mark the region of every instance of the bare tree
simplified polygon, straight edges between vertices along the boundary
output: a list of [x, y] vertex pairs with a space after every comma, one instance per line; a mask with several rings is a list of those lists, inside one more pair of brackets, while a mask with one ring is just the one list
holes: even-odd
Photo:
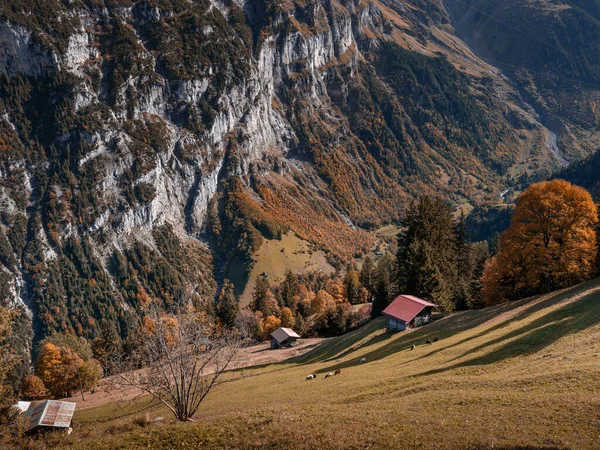
[[116, 362], [118, 373], [115, 377], [115, 382], [123, 387], [133, 387], [150, 395], [168, 408], [178, 420], [189, 420], [195, 415], [201, 403], [230, 364], [241, 346], [242, 341], [236, 332], [218, 328], [213, 321], [198, 313], [190, 312], [174, 315], [166, 315], [157, 311], [151, 311], [140, 321], [136, 330], [133, 348]]

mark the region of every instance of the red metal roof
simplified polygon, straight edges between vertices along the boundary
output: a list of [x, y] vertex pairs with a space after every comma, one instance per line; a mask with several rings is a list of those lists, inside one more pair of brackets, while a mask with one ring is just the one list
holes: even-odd
[[399, 295], [383, 312], [383, 314], [401, 321], [408, 323], [422, 311], [426, 306], [437, 307], [436, 305], [411, 295]]

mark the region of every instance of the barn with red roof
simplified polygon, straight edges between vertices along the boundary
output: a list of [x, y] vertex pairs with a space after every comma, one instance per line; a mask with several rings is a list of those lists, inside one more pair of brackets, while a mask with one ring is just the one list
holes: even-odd
[[433, 309], [438, 306], [414, 296], [408, 295], [400, 295], [381, 313], [387, 317], [387, 328], [391, 330], [397, 330], [401, 331], [407, 328], [411, 328], [423, 325], [431, 321]]

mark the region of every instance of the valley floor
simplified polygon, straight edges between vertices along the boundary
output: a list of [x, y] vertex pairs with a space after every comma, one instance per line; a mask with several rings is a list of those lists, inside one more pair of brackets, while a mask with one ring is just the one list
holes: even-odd
[[[326, 340], [306, 354], [284, 362], [254, 368], [251, 376], [220, 384], [206, 399], [195, 422], [173, 423], [165, 410], [142, 400], [132, 403], [114, 403], [76, 412], [74, 432], [69, 436], [47, 436], [45, 442], [27, 442], [28, 448], [39, 448], [104, 449], [164, 448], [172, 449], [225, 448], [361, 449], [366, 448], [445, 449], [528, 449], [549, 448], [600, 449], [600, 281], [596, 280], [560, 292], [482, 310], [456, 313], [413, 332], [393, 334], [385, 332], [383, 319], [375, 320], [359, 330], [340, 337]], [[324, 374], [341, 368], [341, 375], [324, 380]], [[318, 373], [318, 380], [305, 381], [306, 374]], [[425, 340], [440, 338], [432, 345], [425, 345]], [[159, 415], [167, 420], [153, 422]]]

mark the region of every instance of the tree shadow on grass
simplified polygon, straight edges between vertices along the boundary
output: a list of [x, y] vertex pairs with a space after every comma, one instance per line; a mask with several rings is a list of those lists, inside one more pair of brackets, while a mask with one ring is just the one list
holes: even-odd
[[[332, 357], [324, 358], [319, 354], [312, 362], [327, 362], [339, 359], [361, 348], [376, 344], [395, 336], [399, 336], [385, 345], [368, 353], [344, 362], [322, 369], [318, 373], [352, 367], [360, 364], [360, 359], [365, 358], [367, 362], [377, 361], [400, 351], [408, 351], [412, 345], [419, 346], [425, 345], [427, 340], [432, 341], [436, 338], [440, 340], [432, 345], [441, 345], [445, 339], [461, 331], [479, 326], [501, 313], [512, 308], [511, 305], [504, 304], [482, 310], [463, 311], [443, 318], [425, 326], [418, 328], [408, 333], [391, 333], [387, 332], [374, 337], [357, 348], [342, 353], [334, 352]], [[381, 321], [381, 328], [385, 322]], [[356, 338], [355, 342], [360, 341]]]
[[[532, 303], [520, 312], [517, 317], [520, 321], [539, 311], [572, 297], [580, 294], [594, 288], [600, 289], [598, 285], [598, 280], [592, 280], [579, 285], [536, 297], [505, 303], [501, 305], [490, 307], [480, 311], [488, 311], [480, 318], [485, 320], [477, 320], [482, 324], [495, 317], [505, 312], [519, 308], [529, 303]], [[427, 358], [437, 353], [456, 347], [460, 346], [466, 343], [480, 338], [510, 325], [512, 322], [511, 318], [507, 318], [499, 323], [476, 334], [468, 337], [457, 342], [437, 349], [422, 356], [416, 359]], [[469, 352], [475, 351], [477, 347]], [[471, 313], [474, 311], [470, 311], [466, 313]]]
[[425, 372], [414, 376], [418, 377], [445, 372], [457, 368], [491, 364], [518, 356], [536, 353], [552, 344], [563, 337], [574, 334], [600, 323], [600, 309], [598, 305], [600, 294], [589, 294], [578, 301], [564, 306], [545, 315], [524, 326], [505, 335], [474, 348], [460, 356], [462, 357], [500, 342], [511, 340], [501, 347], [483, 355], [463, 362], [446, 367]]

